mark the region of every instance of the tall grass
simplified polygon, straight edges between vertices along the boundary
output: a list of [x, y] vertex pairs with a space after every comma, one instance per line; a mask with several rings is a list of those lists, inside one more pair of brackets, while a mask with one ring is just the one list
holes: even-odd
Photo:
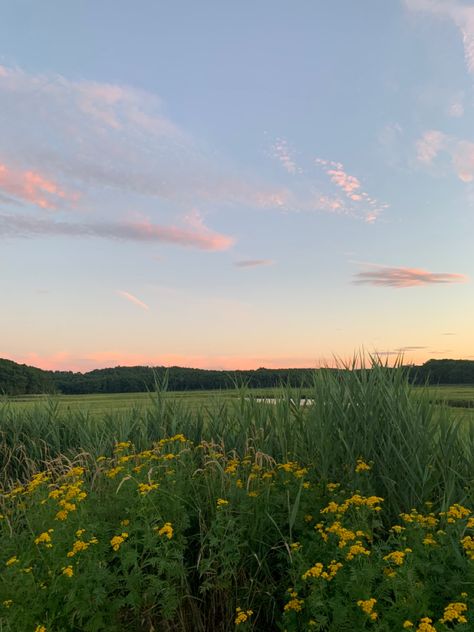
[[234, 630], [352, 632], [370, 629], [380, 632], [411, 628], [439, 632], [468, 630], [474, 605], [474, 513], [472, 507], [474, 464], [474, 429], [446, 407], [434, 404], [429, 390], [409, 387], [406, 369], [373, 362], [366, 368], [355, 362], [339, 371], [317, 371], [311, 389], [281, 388], [274, 403], [260, 403], [251, 391], [241, 387], [235, 399], [214, 397], [198, 408], [172, 396], [162, 385], [150, 396], [150, 406], [102, 416], [62, 411], [57, 399], [27, 411], [5, 401], [0, 410], [0, 539], [0, 629], [9, 632], [90, 632], [126, 630], [133, 632], [230, 632]]
[[[312, 387], [304, 390], [281, 387], [274, 404], [261, 403], [246, 387], [241, 387], [238, 397], [230, 400], [213, 397], [198, 409], [175, 397], [162, 387], [150, 394], [150, 406], [98, 416], [80, 412], [63, 412], [54, 398], [29, 410], [17, 408], [8, 400], [0, 406], [0, 445], [1, 483], [6, 487], [11, 481], [20, 480], [41, 468], [43, 463], [59, 458], [72, 459], [81, 452], [94, 457], [111, 454], [116, 441], [131, 441], [139, 449], [145, 449], [154, 441], [181, 432], [197, 444], [203, 440], [242, 454], [250, 448], [282, 462], [293, 459], [316, 468], [323, 480], [338, 479], [350, 483], [353, 476], [353, 464], [359, 456], [374, 463], [373, 492], [385, 498], [391, 517], [431, 500], [442, 509], [455, 501], [469, 501], [474, 477], [474, 427], [445, 406], [433, 403], [432, 391], [422, 387], [413, 388], [409, 385], [407, 371], [401, 365], [393, 369], [373, 359], [370, 366], [341, 366], [338, 372], [328, 369], [315, 372]], [[298, 405], [303, 395], [314, 401]]]

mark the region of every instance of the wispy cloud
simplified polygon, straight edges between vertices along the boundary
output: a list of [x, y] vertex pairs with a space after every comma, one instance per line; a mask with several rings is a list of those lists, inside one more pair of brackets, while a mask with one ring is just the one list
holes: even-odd
[[386, 267], [373, 264], [370, 269], [363, 270], [355, 274], [354, 283], [359, 284], [365, 284], [377, 286], [384, 286], [398, 288], [436, 284], [445, 284], [466, 282], [468, 279], [466, 275], [455, 273], [436, 273], [417, 268], [397, 267]]
[[245, 260], [240, 260], [235, 262], [234, 264], [236, 267], [245, 268], [263, 266], [267, 266], [275, 264], [275, 261], [268, 259], [247, 259]]
[[5, 237], [65, 236], [76, 237], [94, 237], [132, 241], [156, 243], [166, 243], [212, 251], [227, 250], [234, 242], [234, 238], [215, 232], [206, 227], [201, 220], [189, 227], [168, 226], [155, 224], [147, 220], [136, 222], [111, 223], [106, 222], [86, 223], [55, 221], [50, 218], [41, 218], [24, 215], [14, 215], [0, 214], [0, 236]]
[[459, 139], [455, 137], [436, 130], [428, 130], [423, 135], [416, 143], [417, 157], [420, 163], [427, 166], [432, 164], [441, 152], [447, 154], [450, 158], [452, 166], [458, 178], [462, 181], [467, 183], [474, 180], [474, 143], [469, 140]]
[[[257, 208], [279, 208], [287, 195], [285, 190], [242, 170], [238, 173], [234, 166], [226, 165], [225, 159], [216, 160], [212, 149], [189, 134], [164, 114], [163, 104], [157, 95], [130, 86], [70, 79], [58, 74], [34, 74], [17, 67], [0, 66], [0, 100], [3, 106], [0, 122], [3, 158], [25, 172], [37, 173], [40, 164], [43, 181], [37, 180], [34, 187], [42, 194], [52, 181], [73, 185], [75, 190], [81, 190], [86, 201], [89, 193], [123, 191], [136, 195], [154, 197], [186, 207], [201, 202], [209, 204], [230, 205], [243, 204]], [[14, 182], [16, 194], [22, 188], [15, 177]], [[65, 190], [57, 185], [56, 198]], [[45, 200], [50, 204], [53, 191], [45, 191], [50, 194]]]
[[293, 152], [289, 148], [288, 142], [284, 139], [278, 138], [274, 144], [272, 148], [272, 153], [273, 157], [280, 161], [280, 162], [288, 173], [296, 175], [297, 171], [301, 171], [298, 167], [293, 157]]
[[459, 101], [453, 101], [449, 107], [448, 112], [449, 116], [453, 118], [461, 118], [461, 116], [464, 116], [464, 106], [462, 102], [463, 101], [457, 100]]
[[117, 290], [117, 294], [125, 299], [130, 302], [145, 310], [149, 310], [149, 306], [134, 295], [128, 292], [121, 290]]
[[357, 208], [362, 210], [366, 222], [371, 223], [375, 222], [381, 212], [389, 207], [387, 203], [382, 203], [370, 196], [367, 192], [363, 190], [361, 182], [357, 177], [346, 172], [342, 163], [320, 158], [316, 158], [315, 163], [318, 167], [322, 168], [333, 184], [341, 190], [345, 195]]
[[0, 162], [0, 191], [20, 201], [29, 203], [44, 209], [53, 210], [66, 201], [77, 199], [77, 194], [68, 194], [55, 182], [36, 171], [30, 170], [16, 170], [4, 163]]
[[414, 11], [424, 11], [440, 17], [450, 19], [458, 28], [461, 35], [464, 48], [464, 53], [466, 65], [469, 72], [474, 74], [474, 6], [463, 4], [454, 0], [405, 0], [406, 7]]
[[394, 349], [388, 350], [384, 350], [380, 351], [378, 350], [374, 351], [374, 355], [379, 356], [395, 356], [399, 357], [404, 355], [406, 353], [421, 351], [427, 349], [427, 347], [422, 345], [413, 345], [409, 346], [402, 346]]

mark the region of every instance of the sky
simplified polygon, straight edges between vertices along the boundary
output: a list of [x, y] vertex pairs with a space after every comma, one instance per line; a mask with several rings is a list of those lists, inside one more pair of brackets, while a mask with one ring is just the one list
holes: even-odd
[[48, 369], [86, 370], [117, 365], [172, 365], [225, 369], [321, 366], [360, 352], [421, 363], [430, 358], [474, 358], [474, 3], [460, 0], [301, 0], [132, 2], [121, 0], [66, 2], [60, 0], [2, 2], [0, 44], [0, 357]]

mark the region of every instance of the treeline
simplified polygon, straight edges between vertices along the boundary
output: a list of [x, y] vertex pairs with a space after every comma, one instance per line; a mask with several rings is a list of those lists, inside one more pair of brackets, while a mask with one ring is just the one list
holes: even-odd
[[444, 359], [438, 360], [432, 359], [420, 366], [411, 367], [410, 372], [413, 383], [422, 384], [427, 382], [431, 384], [474, 384], [474, 361], [470, 360], [462, 360]]
[[142, 366], [99, 369], [84, 373], [68, 371], [46, 371], [7, 360], [0, 359], [0, 393], [10, 395], [51, 393], [74, 394], [143, 392], [155, 390], [157, 384], [161, 385], [165, 383], [170, 391], [227, 389], [244, 384], [251, 388], [275, 387], [283, 384], [295, 387], [311, 385], [313, 369], [262, 369], [243, 371], [230, 371], [210, 370], [176, 367], [152, 367]]
[[[167, 383], [167, 388], [172, 391], [226, 389], [243, 384], [251, 388], [275, 387], [283, 384], [295, 387], [307, 387], [311, 386], [314, 369], [262, 369], [243, 371], [228, 371], [210, 370], [176, 367], [150, 367], [142, 366], [99, 369], [84, 373], [68, 371], [46, 371], [0, 358], [0, 394], [13, 395], [52, 393], [77, 394], [143, 392], [154, 390], [157, 384]], [[409, 379], [414, 384], [430, 383], [435, 384], [474, 384], [474, 361], [464, 360], [429, 360], [423, 365], [409, 367]]]

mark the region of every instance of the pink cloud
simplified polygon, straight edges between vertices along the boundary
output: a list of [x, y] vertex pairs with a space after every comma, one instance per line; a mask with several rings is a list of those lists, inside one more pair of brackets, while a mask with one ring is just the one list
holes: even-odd
[[47, 178], [35, 171], [29, 170], [23, 171], [14, 169], [0, 162], [0, 190], [7, 194], [24, 202], [30, 203], [40, 207], [40, 208], [54, 210], [60, 201], [77, 199], [77, 195], [68, 194], [60, 188], [58, 184], [52, 180]]
[[0, 214], [0, 236], [9, 237], [64, 236], [79, 237], [96, 237], [132, 241], [156, 243], [165, 243], [211, 251], [225, 250], [231, 247], [234, 242], [233, 238], [210, 230], [201, 221], [190, 227], [165, 226], [154, 224], [149, 221], [114, 223], [110, 222], [96, 223], [78, 223], [55, 221], [48, 219], [16, 214], [12, 215]]
[[354, 208], [360, 213], [360, 209], [364, 209], [364, 220], [368, 223], [372, 223], [376, 221], [380, 213], [390, 206], [379, 202], [362, 189], [362, 185], [360, 181], [357, 177], [346, 172], [342, 163], [320, 158], [316, 158], [314, 162], [319, 167], [327, 174], [333, 184], [337, 186], [353, 204], [344, 205], [340, 200], [336, 199], [334, 210], [343, 211], [350, 215], [354, 215]]
[[423, 164], [428, 165], [432, 164], [435, 158], [442, 152], [449, 156], [456, 175], [463, 182], [470, 182], [474, 180], [474, 142], [448, 135], [436, 130], [428, 130], [416, 143], [418, 161]]
[[426, 164], [430, 164], [433, 160], [445, 146], [447, 138], [445, 134], [436, 130], [430, 130], [425, 132], [421, 138], [416, 143], [417, 153], [417, 157], [419, 161]]
[[128, 292], [120, 290], [117, 290], [117, 294], [125, 299], [130, 302], [136, 305], [145, 310], [149, 310], [149, 306], [145, 303], [132, 294]]
[[378, 266], [374, 264], [371, 269], [359, 272], [355, 276], [354, 284], [365, 284], [400, 288], [436, 284], [462, 283], [467, 281], [468, 277], [462, 274], [454, 273], [434, 273], [422, 269], [402, 267], [390, 267]]
[[334, 183], [343, 190], [346, 194], [350, 196], [355, 191], [361, 188], [359, 180], [354, 176], [349, 175], [341, 169], [330, 169], [326, 171], [326, 172]]
[[288, 173], [295, 174], [298, 170], [297, 164], [293, 158], [289, 149], [287, 141], [283, 139], [278, 139], [275, 143], [272, 148], [273, 152], [273, 157], [279, 160]]

